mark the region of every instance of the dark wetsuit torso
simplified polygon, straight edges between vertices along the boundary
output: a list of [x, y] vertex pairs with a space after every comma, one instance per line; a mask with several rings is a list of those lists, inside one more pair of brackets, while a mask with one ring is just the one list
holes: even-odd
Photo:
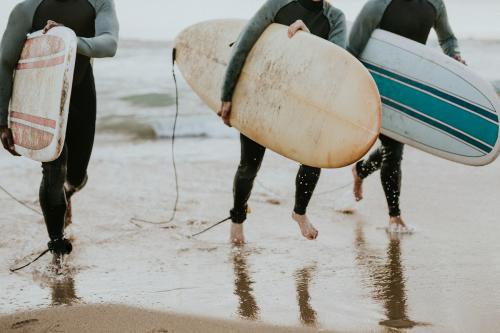
[[[95, 36], [95, 19], [96, 15], [95, 10], [87, 0], [44, 0], [39, 6], [36, 11], [33, 20], [33, 25], [32, 32], [43, 29], [46, 25], [48, 20], [51, 20], [60, 23], [74, 31], [77, 36], [90, 38]], [[91, 70], [90, 58], [81, 55], [77, 55], [75, 67], [74, 86], [79, 85], [84, 78], [88, 70]]]
[[[395, 217], [401, 215], [400, 206], [401, 177], [401, 163], [403, 156], [404, 145], [401, 143], [383, 135], [380, 135], [381, 146], [370, 155], [368, 159], [360, 162], [356, 166], [358, 175], [364, 179], [374, 172], [380, 169], [382, 182], [389, 209], [389, 215]], [[423, 44], [427, 42], [428, 37], [436, 19], [436, 9], [426, 0], [393, 0], [386, 10], [382, 18], [379, 28], [399, 35]]]
[[323, 12], [323, 1], [314, 2], [310, 0], [299, 0], [289, 4], [281, 9], [277, 14], [273, 22], [289, 26], [298, 20], [302, 20], [306, 25], [312, 34], [327, 40], [331, 29], [330, 24]]
[[[243, 223], [246, 218], [247, 204], [253, 187], [254, 181], [262, 163], [266, 148], [246, 137], [242, 134], [240, 139], [241, 143], [241, 160], [234, 181], [233, 193], [234, 195], [234, 205], [231, 211], [231, 218], [234, 223]], [[273, 22], [289, 26], [298, 20], [302, 20], [308, 28], [312, 34], [324, 39], [328, 39], [332, 28], [328, 20], [323, 11], [324, 5], [323, 1], [301, 0], [296, 0], [284, 6], [279, 10], [274, 18]], [[302, 165], [300, 168], [296, 178], [296, 192], [294, 212], [298, 214], [304, 215], [320, 176], [321, 170], [317, 168]]]
[[[93, 146], [95, 131], [96, 109], [96, 97], [93, 73], [90, 58], [79, 54], [76, 60], [64, 149], [59, 158], [52, 162], [42, 164], [43, 170], [43, 177], [40, 189], [40, 201], [51, 240], [63, 238], [64, 221], [70, 194], [64, 192], [64, 184], [67, 183], [75, 187], [81, 186], [85, 181], [87, 173], [87, 169]], [[90, 38], [95, 36], [95, 21], [96, 13], [94, 7], [86, 0], [43, 0], [35, 12], [33, 23], [33, 31], [41, 30], [46, 26], [48, 19], [60, 23], [74, 31], [78, 37], [86, 37]]]
[[425, 45], [436, 18], [436, 9], [426, 0], [393, 0], [386, 10], [380, 24], [380, 29], [388, 31], [418, 42]]

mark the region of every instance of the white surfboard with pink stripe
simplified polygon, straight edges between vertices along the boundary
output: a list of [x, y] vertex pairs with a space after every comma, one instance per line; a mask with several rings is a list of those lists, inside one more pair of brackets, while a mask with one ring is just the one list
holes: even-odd
[[9, 109], [9, 124], [13, 132], [16, 151], [22, 155], [31, 159], [42, 162], [48, 162], [57, 159], [63, 149], [65, 137], [76, 55], [77, 39], [73, 31], [63, 27], [52, 28], [46, 35], [39, 32], [29, 35], [16, 68], [14, 78], [13, 92]]

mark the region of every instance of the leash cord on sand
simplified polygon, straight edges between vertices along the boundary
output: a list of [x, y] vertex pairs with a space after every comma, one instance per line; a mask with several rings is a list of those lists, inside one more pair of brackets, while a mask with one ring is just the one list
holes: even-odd
[[27, 264], [17, 268], [12, 268], [8, 269], [13, 273], [21, 270], [29, 266], [34, 263], [40, 259], [50, 251], [49, 249], [46, 249], [37, 257], [33, 260]]
[[192, 238], [196, 237], [202, 234], [207, 232], [212, 229], [231, 219], [231, 217], [227, 217], [227, 218], [222, 220], [207, 228], [202, 231], [197, 233], [190, 236]]
[[0, 189], [14, 201], [21, 205], [27, 209], [37, 214], [38, 215], [42, 216], [42, 213], [35, 209], [31, 207], [17, 198], [3, 187], [3, 186], [0, 185]]
[[176, 195], [174, 206], [171, 217], [168, 220], [156, 222], [143, 219], [135, 218], [131, 218], [131, 223], [137, 222], [146, 224], [159, 225], [168, 224], [174, 221], [177, 212], [179, 200], [179, 184], [178, 175], [175, 157], [175, 145], [176, 131], [179, 113], [179, 96], [178, 85], [175, 70], [176, 53], [176, 49], [174, 47], [172, 54], [172, 74], [174, 82], [175, 88], [175, 97], [176, 109], [172, 133], [171, 145], [172, 163], [174, 172]]

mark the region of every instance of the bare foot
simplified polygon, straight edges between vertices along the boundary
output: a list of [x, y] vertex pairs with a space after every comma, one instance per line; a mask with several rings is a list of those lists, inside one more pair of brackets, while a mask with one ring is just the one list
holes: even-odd
[[315, 240], [318, 236], [319, 232], [318, 231], [311, 223], [307, 215], [300, 215], [294, 212], [292, 215], [293, 220], [295, 220], [298, 224], [301, 230], [302, 235], [309, 240]]
[[59, 275], [61, 274], [63, 270], [64, 260], [64, 255], [54, 253], [53, 255], [52, 262], [50, 268], [50, 269], [54, 274]]
[[390, 224], [392, 226], [397, 226], [401, 228], [406, 228], [406, 225], [402, 218], [399, 216], [395, 217], [390, 217], [389, 225]]
[[387, 229], [388, 232], [392, 234], [412, 234], [415, 232], [415, 228], [406, 224], [403, 219], [399, 216], [395, 217], [390, 217], [389, 225]]
[[359, 176], [357, 172], [356, 166], [354, 166], [352, 170], [352, 172], [354, 180], [354, 184], [353, 191], [355, 199], [359, 202], [360, 201], [363, 199], [363, 191], [362, 187], [363, 183], [363, 179], [360, 177]]
[[231, 225], [230, 236], [230, 241], [235, 245], [241, 245], [245, 244], [245, 240], [244, 233], [243, 224], [232, 223]]

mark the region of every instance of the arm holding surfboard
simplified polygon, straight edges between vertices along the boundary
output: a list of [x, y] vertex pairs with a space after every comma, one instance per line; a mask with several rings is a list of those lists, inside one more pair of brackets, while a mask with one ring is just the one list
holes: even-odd
[[78, 37], [77, 52], [91, 58], [98, 58], [113, 57], [116, 53], [118, 45], [119, 33], [119, 24], [116, 13], [114, 1], [112, 0], [93, 0], [94, 7], [96, 8], [96, 14], [95, 25], [96, 37], [88, 38]]
[[[235, 44], [233, 53], [230, 60], [227, 68], [222, 90], [222, 104], [219, 113], [226, 125], [230, 126], [231, 102], [233, 93], [247, 57], [250, 51], [267, 27], [273, 23], [276, 15], [283, 7], [292, 2], [291, 0], [268, 0], [260, 9], [248, 23]], [[327, 3], [325, 3], [324, 12], [330, 23], [331, 29], [327, 40], [345, 49], [346, 43], [346, 22], [344, 14], [340, 11]], [[308, 27], [300, 19], [290, 26], [288, 34], [291, 39], [299, 30], [308, 31]]]
[[[114, 57], [117, 51], [119, 34], [119, 25], [113, 0], [94, 1], [96, 10], [95, 28], [96, 32], [96, 36], [91, 38], [79, 37], [78, 36], [77, 53], [92, 58], [97, 58]], [[44, 33], [46, 33], [52, 28], [60, 25], [59, 23], [52, 21], [48, 21], [47, 25], [44, 29]]]
[[26, 37], [30, 30], [31, 19], [27, 18], [22, 4], [18, 4], [13, 10], [10, 15], [7, 26], [0, 45], [0, 132], [0, 136], [3, 147], [13, 155], [18, 156], [20, 155], [14, 151], [14, 142], [11, 130], [8, 127], [8, 108], [12, 92], [13, 80], [13, 73], [23, 48]]
[[275, 16], [282, 5], [288, 1], [282, 1], [268, 0], [251, 19], [243, 30], [234, 46], [233, 52], [227, 68], [222, 91], [222, 103], [221, 108], [218, 114], [227, 126], [231, 126], [230, 124], [231, 102], [235, 87], [248, 54], [259, 38], [268, 26], [272, 24]]

